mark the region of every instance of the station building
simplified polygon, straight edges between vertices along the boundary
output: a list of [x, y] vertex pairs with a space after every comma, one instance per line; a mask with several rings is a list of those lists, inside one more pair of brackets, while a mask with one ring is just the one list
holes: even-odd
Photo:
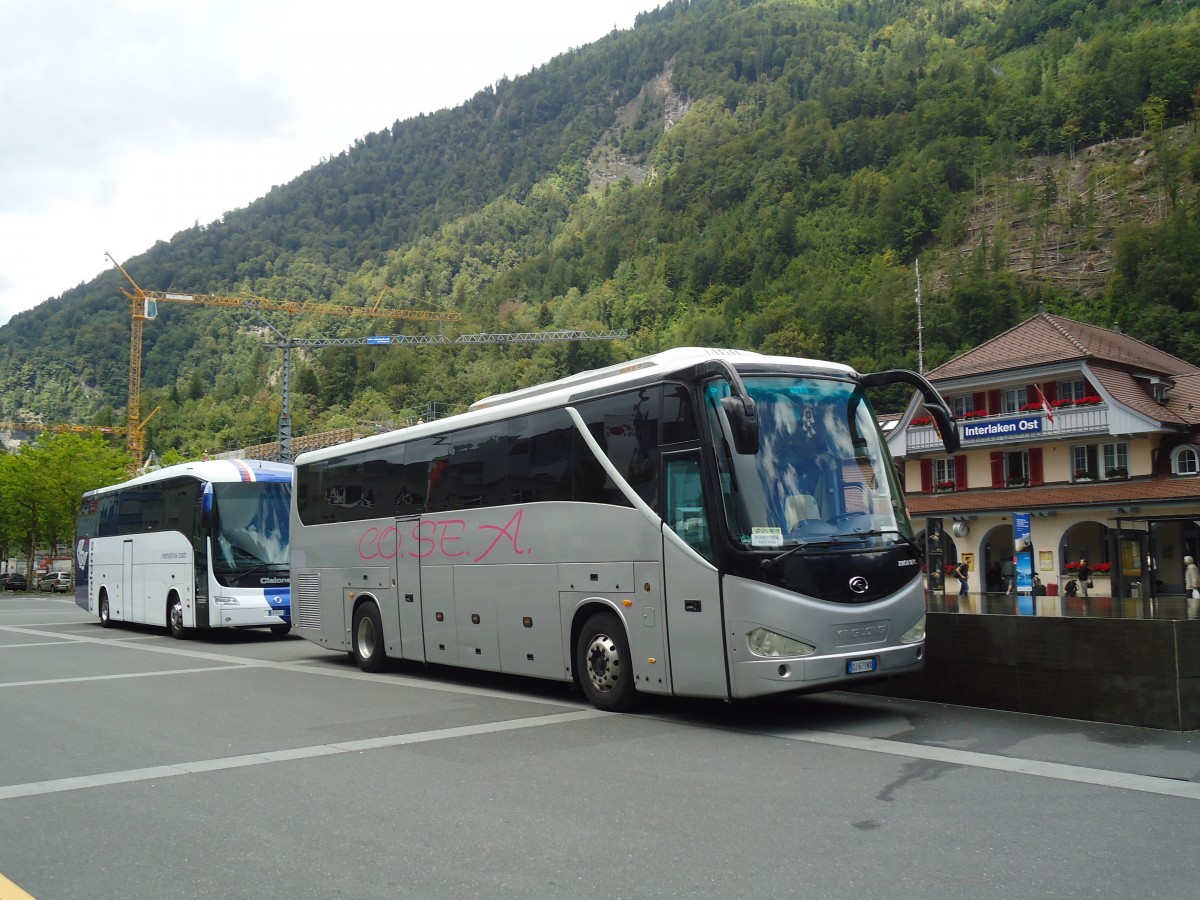
[[905, 477], [907, 505], [918, 530], [931, 518], [943, 521], [946, 562], [968, 561], [971, 593], [982, 596], [1004, 589], [997, 581], [1003, 561], [1014, 556], [1014, 518], [1028, 516], [1032, 543], [1030, 563], [1051, 596], [1062, 593], [1084, 557], [1093, 571], [1091, 598], [1183, 605], [1184, 555], [1200, 558], [1200, 369], [1120, 332], [1041, 312], [926, 374], [955, 412], [962, 440], [960, 452], [949, 456], [918, 396], [888, 431], [890, 449]]

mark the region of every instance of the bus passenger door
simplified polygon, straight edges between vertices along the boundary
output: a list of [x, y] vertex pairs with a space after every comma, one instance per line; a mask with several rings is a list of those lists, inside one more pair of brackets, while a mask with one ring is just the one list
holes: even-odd
[[664, 588], [672, 685], [676, 696], [728, 697], [729, 693], [725, 659], [724, 627], [719, 574], [712, 562], [710, 518], [701, 484], [699, 452], [663, 454], [663, 479], [665, 497], [663, 547]]
[[[409, 538], [418, 526], [420, 518], [397, 519], [396, 587], [398, 595], [400, 651], [400, 658], [425, 662], [425, 652], [422, 617], [421, 560], [406, 550], [411, 546]], [[385, 625], [385, 632], [390, 631]]]

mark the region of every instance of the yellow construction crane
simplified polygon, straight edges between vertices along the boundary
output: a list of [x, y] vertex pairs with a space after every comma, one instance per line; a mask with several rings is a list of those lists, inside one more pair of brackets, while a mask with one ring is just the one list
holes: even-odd
[[242, 297], [143, 290], [107, 251], [106, 256], [130, 283], [132, 290], [121, 288], [122, 292], [131, 302], [132, 317], [128, 406], [128, 447], [137, 466], [141, 465], [144, 448], [144, 425], [157, 412], [158, 407], [143, 419], [140, 414], [140, 395], [143, 322], [156, 316], [158, 302], [242, 308], [262, 312], [278, 312], [435, 322], [460, 322], [462, 316], [456, 312], [403, 309], [381, 309], [382, 291], [372, 308], [345, 306], [327, 303], [304, 303], [274, 300], [254, 296]]

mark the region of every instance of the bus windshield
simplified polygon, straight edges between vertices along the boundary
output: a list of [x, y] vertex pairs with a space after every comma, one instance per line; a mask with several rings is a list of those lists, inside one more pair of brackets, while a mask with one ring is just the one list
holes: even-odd
[[290, 504], [290, 482], [255, 482], [251, 483], [213, 483], [215, 517], [213, 527], [213, 571], [220, 577], [236, 577], [252, 573], [287, 572]]
[[759, 426], [758, 451], [753, 454], [736, 454], [729, 423], [719, 401], [730, 393], [729, 384], [721, 379], [707, 383], [705, 390], [705, 414], [715, 445], [726, 524], [734, 541], [747, 549], [857, 547], [874, 548], [914, 539], [891, 460], [862, 386], [846, 380], [793, 375], [743, 376], [746, 390], [755, 404]]

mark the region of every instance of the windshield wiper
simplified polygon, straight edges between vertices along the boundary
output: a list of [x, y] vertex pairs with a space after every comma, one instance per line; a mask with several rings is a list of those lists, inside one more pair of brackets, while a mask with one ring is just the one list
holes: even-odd
[[886, 535], [895, 535], [899, 538], [901, 542], [909, 546], [915, 550], [921, 550], [915, 540], [906, 536], [902, 531], [897, 528], [884, 528], [850, 532], [848, 533], [840, 533], [834, 537], [846, 540], [857, 538], [865, 539], [869, 537], [882, 537]]
[[764, 558], [761, 563], [762, 568], [767, 571], [773, 570], [782, 560], [791, 555], [811, 548], [837, 545], [843, 543], [843, 537], [835, 535], [828, 538], [819, 540], [799, 542], [791, 548], [773, 557]]
[[901, 542], [918, 551], [919, 547], [913, 539], [909, 538], [899, 529], [891, 528], [887, 528], [843, 534], [836, 534], [820, 540], [801, 542], [774, 557], [764, 558], [760, 564], [765, 571], [773, 571], [782, 560], [796, 553], [814, 548], [842, 545], [857, 541], [863, 541], [872, 536], [880, 537], [891, 534], [897, 535]]

